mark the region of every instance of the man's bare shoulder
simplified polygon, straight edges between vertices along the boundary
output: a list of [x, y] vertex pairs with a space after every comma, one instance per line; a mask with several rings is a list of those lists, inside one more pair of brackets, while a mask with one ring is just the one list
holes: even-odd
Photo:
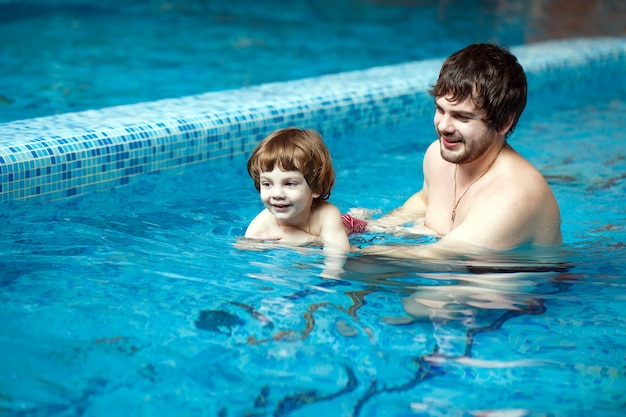
[[441, 156], [440, 145], [438, 140], [435, 140], [428, 146], [425, 152], [424, 157], [424, 162], [435, 162], [439, 161], [443, 162], [444, 161]]
[[537, 198], [552, 197], [552, 193], [549, 186], [542, 173], [530, 162], [518, 153], [514, 151], [507, 155], [503, 159], [503, 163], [497, 171], [497, 186], [493, 188], [500, 194], [504, 192], [506, 196], [517, 195], [528, 198]]
[[511, 231], [515, 231], [518, 237], [527, 236], [520, 243], [547, 244], [561, 243], [560, 226], [560, 210], [554, 194], [541, 172], [528, 161], [518, 154], [514, 153], [509, 157], [503, 159], [503, 163], [496, 173], [496, 179], [484, 199], [477, 203], [476, 209], [484, 215], [489, 212], [488, 217], [502, 226], [508, 224]]
[[424, 155], [423, 166], [424, 174], [429, 182], [437, 183], [437, 178], [439, 178], [441, 173], [450, 166], [450, 163], [443, 159], [440, 146], [439, 141], [435, 139], [428, 147]]

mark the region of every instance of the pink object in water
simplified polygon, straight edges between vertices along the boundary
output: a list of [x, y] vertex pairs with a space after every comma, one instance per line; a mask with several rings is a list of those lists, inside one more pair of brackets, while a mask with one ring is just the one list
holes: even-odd
[[355, 218], [347, 214], [342, 214], [342, 221], [344, 225], [347, 229], [349, 235], [352, 234], [361, 233], [365, 231], [367, 225], [367, 221]]

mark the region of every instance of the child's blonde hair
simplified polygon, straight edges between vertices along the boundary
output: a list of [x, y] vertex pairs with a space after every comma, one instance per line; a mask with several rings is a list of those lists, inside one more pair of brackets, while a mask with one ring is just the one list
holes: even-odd
[[248, 173], [254, 181], [256, 189], [260, 191], [260, 176], [262, 172], [270, 172], [276, 167], [283, 171], [299, 171], [303, 175], [312, 191], [321, 196], [314, 200], [314, 205], [318, 204], [320, 200], [327, 200], [330, 196], [335, 180], [335, 173], [332, 163], [330, 153], [321, 136], [317, 131], [310, 129], [299, 129], [291, 127], [278, 130], [271, 133], [258, 144], [248, 161], [247, 165]]

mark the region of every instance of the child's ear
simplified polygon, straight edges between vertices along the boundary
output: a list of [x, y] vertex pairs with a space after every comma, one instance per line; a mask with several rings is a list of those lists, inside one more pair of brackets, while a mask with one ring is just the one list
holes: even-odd
[[316, 199], [320, 197], [322, 195], [319, 193], [314, 193], [316, 192], [312, 193], [313, 200], [314, 199]]

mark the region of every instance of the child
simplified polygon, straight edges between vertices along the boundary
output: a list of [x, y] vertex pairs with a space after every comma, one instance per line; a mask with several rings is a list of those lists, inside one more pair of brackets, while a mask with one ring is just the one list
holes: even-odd
[[311, 243], [322, 244], [326, 253], [347, 253], [350, 249], [347, 233], [364, 231], [366, 223], [346, 215], [342, 215], [337, 207], [328, 202], [335, 179], [335, 174], [330, 154], [319, 133], [310, 129], [285, 128], [275, 131], [262, 140], [253, 152], [247, 164], [248, 172], [255, 184], [265, 208], [252, 221], [246, 230], [245, 237], [263, 240], [275, 240], [285, 244], [300, 245]]

